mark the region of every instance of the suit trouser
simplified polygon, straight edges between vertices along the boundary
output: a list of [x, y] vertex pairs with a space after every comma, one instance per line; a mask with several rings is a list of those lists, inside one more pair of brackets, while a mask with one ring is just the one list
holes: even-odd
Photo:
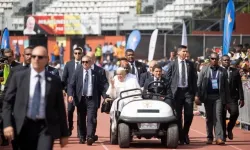
[[75, 107], [73, 103], [69, 103], [68, 101], [68, 118], [69, 130], [72, 130], [73, 128], [73, 117], [75, 109]]
[[226, 129], [226, 119], [227, 111], [225, 107], [227, 106], [225, 105], [224, 104], [223, 119], [223, 126], [224, 136], [226, 136], [226, 130], [231, 131], [232, 131], [235, 125], [239, 115], [239, 110], [238, 101], [236, 100], [233, 102], [228, 104], [228, 111], [230, 115], [229, 122], [228, 121], [228, 126]]
[[[184, 136], [187, 136], [189, 132], [190, 127], [192, 123], [193, 117], [193, 104], [194, 96], [189, 93], [188, 88], [178, 88], [177, 91], [175, 99], [176, 102], [175, 105], [177, 116], [178, 125], [179, 131], [179, 140], [182, 141], [184, 140]], [[182, 110], [184, 106], [184, 125], [183, 127], [182, 118]]]
[[95, 112], [94, 119], [95, 117], [93, 124], [94, 122], [93, 131], [93, 135], [95, 135], [96, 134], [97, 122], [98, 109], [97, 107]]
[[[77, 106], [78, 117], [79, 131], [79, 137], [84, 139], [89, 138], [93, 138], [93, 131], [95, 119], [96, 109], [96, 103], [93, 99], [92, 101], [92, 97], [90, 98], [84, 97], [84, 95], [81, 99], [81, 100]], [[86, 117], [87, 119], [87, 128], [86, 125]]]
[[215, 131], [215, 136], [216, 140], [219, 139], [223, 140], [224, 138], [223, 130], [222, 125], [222, 119], [223, 107], [222, 100], [221, 100], [219, 95], [208, 95], [205, 103], [204, 103], [206, 114], [206, 123], [207, 137], [208, 139], [212, 139], [214, 138], [213, 133], [213, 127]]
[[20, 133], [17, 137], [17, 143], [19, 148], [21, 148], [18, 150], [52, 150], [53, 148], [54, 141], [53, 137], [49, 134], [48, 134], [46, 125], [45, 120], [35, 121], [28, 119], [26, 119]]

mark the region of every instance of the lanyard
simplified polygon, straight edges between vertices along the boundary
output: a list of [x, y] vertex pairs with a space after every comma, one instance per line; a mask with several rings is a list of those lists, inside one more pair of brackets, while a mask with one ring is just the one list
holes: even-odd
[[213, 79], [217, 79], [218, 77], [219, 71], [217, 69], [216, 74], [215, 78], [213, 78], [213, 71], [211, 69], [211, 78]]

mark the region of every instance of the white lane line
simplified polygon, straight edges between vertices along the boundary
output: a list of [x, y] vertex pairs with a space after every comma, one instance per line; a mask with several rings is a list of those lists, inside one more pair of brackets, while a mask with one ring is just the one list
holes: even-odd
[[[190, 129], [191, 130], [204, 136], [208, 136], [206, 134], [199, 131], [198, 130]], [[226, 145], [233, 148], [237, 150], [243, 150], [235, 146], [231, 145]]]
[[102, 143], [101, 144], [104, 149], [105, 150], [109, 150], [107, 146]]

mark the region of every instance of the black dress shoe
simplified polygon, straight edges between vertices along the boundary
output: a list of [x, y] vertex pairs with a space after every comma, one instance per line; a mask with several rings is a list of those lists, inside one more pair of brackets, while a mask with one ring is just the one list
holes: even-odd
[[72, 135], [72, 131], [70, 130], [68, 133], [69, 137], [70, 136]]
[[233, 140], [233, 135], [232, 130], [228, 130], [228, 138], [231, 140]]
[[80, 144], [85, 144], [85, 140], [86, 141], [84, 138], [80, 138], [79, 143]]
[[94, 141], [98, 141], [98, 135], [94, 135], [93, 139]]
[[8, 146], [9, 144], [8, 140], [6, 140], [3, 136], [2, 141], [2, 142], [0, 146]]
[[184, 141], [179, 141], [179, 145], [184, 145]]
[[187, 134], [184, 138], [184, 141], [187, 145], [190, 144], [190, 140], [188, 135]]
[[87, 145], [92, 145], [94, 143], [94, 139], [92, 138], [88, 138], [87, 141]]

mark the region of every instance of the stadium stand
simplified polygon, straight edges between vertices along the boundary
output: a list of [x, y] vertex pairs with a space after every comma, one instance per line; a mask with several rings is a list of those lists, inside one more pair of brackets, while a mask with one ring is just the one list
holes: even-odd
[[[204, 6], [212, 4], [212, 0], [173, 0], [172, 4], [168, 4], [161, 10], [159, 10], [152, 14], [136, 14], [136, 10], [137, 2], [136, 0], [74, 0], [76, 1], [68, 0], [54, 0], [47, 6], [40, 10], [36, 11], [36, 15], [79, 15], [100, 14], [101, 20], [101, 28], [103, 31], [116, 30], [118, 25], [120, 30], [131, 30], [137, 28], [143, 30], [152, 30], [156, 28], [163, 29], [172, 30], [175, 24], [180, 24], [184, 18], [191, 18], [195, 12], [201, 12]], [[21, 0], [0, 0], [0, 14], [3, 13], [7, 9], [13, 9], [13, 3], [21, 3]], [[11, 23], [14, 30], [20, 30], [24, 25], [23, 16], [13, 16]]]

